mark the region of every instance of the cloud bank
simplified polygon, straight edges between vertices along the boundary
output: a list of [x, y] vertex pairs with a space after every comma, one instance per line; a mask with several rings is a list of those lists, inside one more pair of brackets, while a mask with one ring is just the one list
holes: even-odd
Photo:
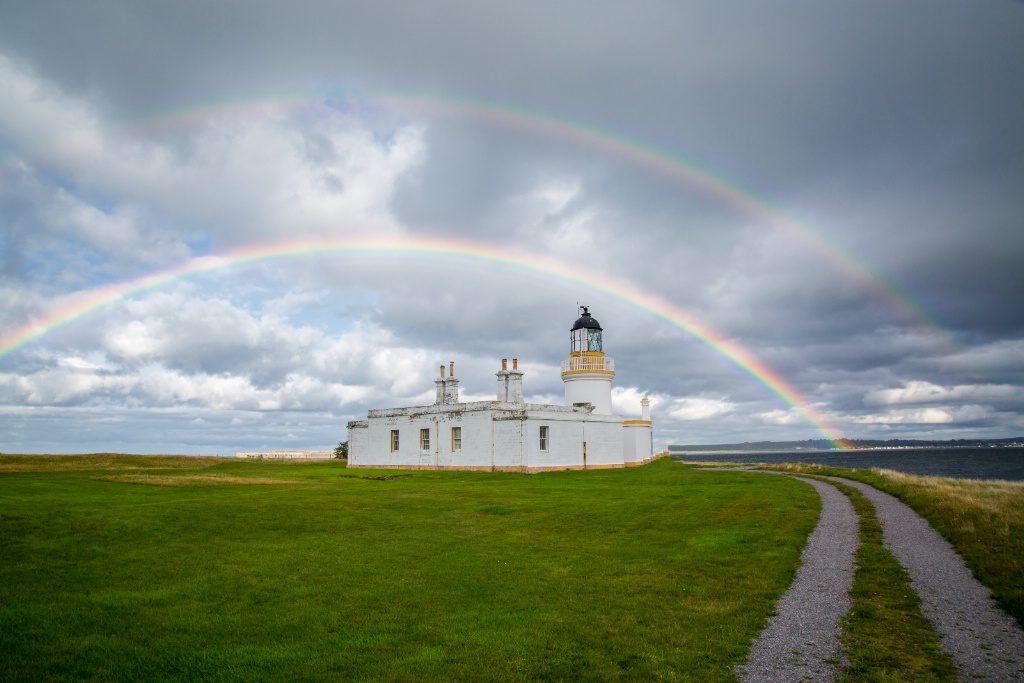
[[797, 407], [697, 337], [606, 289], [513, 263], [429, 250], [327, 251], [236, 262], [130, 292], [0, 357], [0, 450], [11, 452], [127, 451], [217, 453], [278, 447], [331, 448], [368, 408], [429, 403], [437, 365], [455, 360], [465, 397], [490, 397], [501, 358], [519, 357], [530, 400], [561, 401], [560, 366], [578, 303], [587, 304], [604, 326], [607, 351], [616, 361], [614, 407], [628, 418], [639, 414], [639, 398], [651, 397], [657, 444], [817, 438], [806, 412], [845, 437], [926, 438], [1003, 437], [1024, 433], [1024, 229], [1024, 139], [1019, 132], [1024, 89], [1024, 6], [1010, 2], [869, 2], [840, 7], [810, 3], [665, 6], [519, 3], [501, 7], [447, 1], [427, 10], [389, 1], [358, 8], [317, 3], [221, 5], [187, 2], [157, 7], [113, 0], [88, 7], [3, 6], [0, 16], [0, 324], [7, 335], [108, 287], [178, 268], [196, 258], [241, 253], [263, 245], [353, 239], [427, 240], [530, 255], [586, 274], [586, 282], [624, 283], [682, 312], [770, 369], [799, 398]]

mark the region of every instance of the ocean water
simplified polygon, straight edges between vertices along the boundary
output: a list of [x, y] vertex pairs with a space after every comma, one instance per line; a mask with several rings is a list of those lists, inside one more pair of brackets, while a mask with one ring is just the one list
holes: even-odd
[[690, 453], [672, 452], [672, 456], [690, 462], [714, 461], [731, 462], [761, 462], [774, 464], [790, 462], [799, 462], [851, 468], [870, 468], [875, 467], [915, 474], [976, 479], [995, 479], [1024, 481], [1024, 448], [940, 448], [936, 449], [918, 449], [849, 451], [810, 451], [731, 453], [710, 452]]

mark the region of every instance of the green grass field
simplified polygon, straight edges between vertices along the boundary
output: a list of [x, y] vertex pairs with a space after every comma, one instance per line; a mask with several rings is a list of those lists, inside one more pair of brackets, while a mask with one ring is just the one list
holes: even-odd
[[798, 567], [800, 550], [817, 519], [819, 502], [811, 486], [788, 478], [729, 472], [699, 471], [665, 460], [627, 470], [517, 474], [346, 470], [340, 462], [296, 463], [125, 456], [0, 456], [0, 677], [4, 680], [511, 680], [729, 680]]

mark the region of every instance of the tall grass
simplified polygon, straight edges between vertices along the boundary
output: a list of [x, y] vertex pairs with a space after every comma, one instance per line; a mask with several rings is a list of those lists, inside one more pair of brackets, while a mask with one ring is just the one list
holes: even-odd
[[232, 462], [234, 458], [216, 457], [173, 456], [144, 456], [107, 453], [76, 455], [20, 455], [0, 454], [0, 473], [11, 472], [58, 472], [103, 470], [176, 469], [198, 470], [212, 467], [228, 462]]

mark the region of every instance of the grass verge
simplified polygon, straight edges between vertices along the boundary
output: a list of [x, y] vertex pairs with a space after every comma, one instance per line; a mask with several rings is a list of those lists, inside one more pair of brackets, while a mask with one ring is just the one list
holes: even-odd
[[[141, 458], [103, 455], [69, 459], [0, 459], [9, 468], [0, 474], [0, 679], [5, 680], [440, 680], [678, 680], [729, 681], [796, 571], [804, 541], [816, 522], [819, 503], [813, 489], [798, 481], [755, 474], [694, 471], [664, 459], [641, 468], [529, 475], [464, 472], [348, 472], [339, 461], [294, 464], [270, 461]], [[143, 486], [106, 477], [186, 478], [187, 486]], [[298, 481], [293, 486], [245, 486], [239, 480]], [[193, 485], [216, 476], [218, 485]]]

